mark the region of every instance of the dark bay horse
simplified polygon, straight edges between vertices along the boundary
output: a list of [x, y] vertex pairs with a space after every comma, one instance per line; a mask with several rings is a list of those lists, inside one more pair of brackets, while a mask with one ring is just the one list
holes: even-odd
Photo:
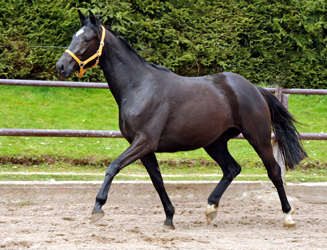
[[293, 124], [295, 121], [292, 116], [270, 92], [255, 86], [239, 75], [232, 73], [222, 73], [199, 77], [183, 77], [175, 74], [165, 67], [150, 64], [135, 51], [124, 38], [118, 36], [115, 32], [101, 25], [90, 11], [88, 19], [79, 11], [79, 16], [82, 27], [74, 36], [69, 47], [56, 64], [57, 71], [63, 77], [70, 77], [74, 71], [79, 71], [77, 75], [82, 76], [86, 68], [99, 64], [104, 73], [111, 91], [119, 107], [119, 124], [122, 134], [128, 141], [130, 145], [118, 158], [111, 163], [106, 172], [103, 184], [97, 196], [91, 219], [95, 221], [101, 219], [104, 215], [102, 207], [106, 202], [110, 186], [116, 174], [124, 167], [139, 159], [142, 161], [161, 199], [166, 214], [165, 227], [174, 228], [173, 223], [174, 208], [166, 192], [155, 154], [157, 152], [171, 152], [192, 150], [203, 147], [208, 154], [218, 163], [223, 172], [223, 177], [209, 197], [206, 214], [208, 224], [216, 217], [220, 198], [231, 182], [240, 173], [241, 168], [228, 151], [227, 144], [229, 140], [242, 133], [252, 146], [262, 160], [270, 178], [277, 190], [285, 217], [284, 226], [295, 226], [291, 216], [293, 210], [288, 201], [283, 185], [280, 167], [274, 159], [271, 141], [271, 128], [273, 128], [278, 144], [285, 160], [285, 165], [292, 168], [307, 156], [298, 139], [298, 133]]

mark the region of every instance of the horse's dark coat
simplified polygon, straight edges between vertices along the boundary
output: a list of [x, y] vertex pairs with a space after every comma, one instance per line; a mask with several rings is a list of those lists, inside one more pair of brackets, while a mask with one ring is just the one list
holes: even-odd
[[[270, 178], [276, 187], [280, 197], [283, 211], [288, 213], [291, 209], [284, 190], [279, 166], [274, 160], [271, 142], [271, 125], [280, 126], [274, 131], [290, 168], [301, 160], [307, 155], [297, 140], [297, 132], [292, 123], [292, 117], [273, 95], [263, 89], [259, 89], [244, 78], [234, 73], [223, 73], [200, 77], [183, 77], [175, 74], [165, 67], [151, 64], [138, 55], [125, 39], [117, 36], [114, 32], [107, 28], [104, 48], [99, 64], [104, 73], [111, 91], [119, 107], [119, 124], [121, 132], [131, 145], [127, 150], [111, 163], [106, 172], [106, 176], [102, 187], [97, 196], [93, 214], [103, 214], [102, 207], [106, 202], [109, 189], [114, 176], [124, 167], [140, 158], [146, 168], [161, 199], [166, 213], [166, 225], [173, 227], [173, 219], [174, 209], [165, 190], [157, 161], [154, 152], [170, 152], [191, 150], [203, 147], [210, 156], [220, 165], [224, 174], [222, 179], [209, 197], [208, 204], [218, 204], [223, 193], [231, 182], [240, 172], [241, 168], [228, 152], [227, 145], [228, 140], [242, 133], [256, 151], [262, 160], [268, 172]], [[74, 37], [69, 49], [83, 61], [96, 52], [101, 36], [101, 25], [91, 12], [89, 20], [79, 12], [81, 22], [84, 30], [82, 34]], [[68, 77], [79, 67], [69, 54], [65, 53], [56, 64], [57, 70], [61, 76]], [[285, 131], [290, 134], [284, 136]], [[294, 147], [291, 151], [288, 147]]]

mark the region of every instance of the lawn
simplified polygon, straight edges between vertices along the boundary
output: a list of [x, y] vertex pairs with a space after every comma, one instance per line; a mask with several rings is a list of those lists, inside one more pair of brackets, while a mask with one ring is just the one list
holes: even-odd
[[[1, 119], [0, 128], [53, 129], [118, 130], [118, 108], [109, 90], [99, 89], [85, 89], [7, 86], [0, 86]], [[104, 171], [110, 161], [116, 158], [128, 147], [128, 143], [123, 139], [93, 138], [4, 137], [0, 137], [0, 171], [2, 175], [1, 179], [6, 179], [5, 174], [11, 172], [51, 172], [98, 173], [99, 175], [86, 177], [91, 179], [98, 178], [102, 180]], [[167, 175], [188, 175], [185, 179], [214, 179], [222, 173], [202, 148], [196, 151], [157, 154], [162, 167], [162, 171], [166, 179], [175, 179]], [[298, 125], [298, 131], [305, 133], [327, 133], [327, 96], [310, 96], [290, 95], [289, 109], [303, 125]], [[302, 141], [309, 156], [295, 171], [288, 172], [292, 180], [303, 181], [312, 180], [323, 181], [327, 180], [325, 172], [327, 163], [327, 141]], [[230, 152], [243, 168], [241, 179], [248, 178], [253, 175], [252, 179], [266, 179], [266, 174], [259, 158], [254, 151], [245, 140], [232, 140], [229, 144]], [[123, 179], [134, 178], [142, 179], [146, 173], [138, 161], [122, 171], [122, 175], [118, 177]], [[28, 176], [16, 175], [17, 179], [34, 178], [32, 174]]]

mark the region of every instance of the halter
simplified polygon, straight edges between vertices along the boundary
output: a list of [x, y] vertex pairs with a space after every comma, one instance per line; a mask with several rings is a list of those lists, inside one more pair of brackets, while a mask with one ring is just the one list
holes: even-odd
[[[100, 43], [99, 48], [95, 54], [86, 60], [84, 61], [79, 60], [77, 56], [74, 53], [67, 49], [65, 51], [73, 57], [79, 65], [80, 67], [80, 72], [76, 71], [75, 72], [78, 77], [82, 77], [82, 76], [86, 71], [86, 70], [90, 68], [94, 68], [99, 62], [99, 57], [101, 56], [103, 47], [104, 47], [105, 31], [105, 29], [102, 25], [102, 35]], [[88, 68], [84, 69], [84, 66], [91, 61], [95, 59], [96, 58], [97, 58], [96, 63], [92, 66]]]

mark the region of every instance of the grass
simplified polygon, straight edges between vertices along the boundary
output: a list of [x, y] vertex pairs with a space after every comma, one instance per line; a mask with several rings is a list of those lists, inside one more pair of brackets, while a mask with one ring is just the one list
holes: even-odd
[[[102, 180], [107, 165], [116, 158], [128, 147], [128, 143], [123, 139], [85, 138], [9, 137], [0, 137], [0, 180], [7, 180], [11, 178], [19, 180], [55, 179], [90, 180]], [[35, 87], [0, 86], [1, 93], [0, 98], [0, 128], [64, 129], [107, 130], [118, 130], [118, 108], [109, 90]], [[207, 175], [222, 175], [221, 171], [204, 151], [203, 148], [195, 151], [157, 154], [164, 175], [176, 175], [175, 177], [171, 176], [165, 176], [165, 180], [182, 179], [217, 180], [217, 176], [203, 176]], [[298, 131], [305, 133], [327, 133], [327, 96], [309, 96], [291, 95], [289, 106], [290, 111], [303, 126], [298, 125]], [[289, 171], [286, 177], [293, 181], [326, 181], [327, 157], [327, 141], [303, 141], [304, 145], [310, 158], [306, 160], [294, 171]], [[267, 180], [266, 173], [259, 158], [246, 140], [232, 140], [229, 144], [230, 152], [242, 167], [242, 175], [236, 180], [251, 179]], [[138, 179], [147, 178], [144, 168], [137, 162], [122, 170], [122, 174], [114, 179]], [[32, 174], [27, 176], [19, 174], [5, 174], [14, 172], [59, 173], [98, 173], [100, 176], [68, 174], [59, 176]], [[177, 175], [185, 175], [182, 178]]]
[[[57, 173], [33, 173], [29, 174], [23, 173], [17, 172], [19, 173], [0, 173], [0, 181], [103, 181], [104, 178], [104, 174], [92, 174], [88, 173], [84, 174], [66, 173], [59, 174]], [[327, 182], [327, 177], [325, 173], [321, 173], [321, 175], [309, 173], [301, 173], [297, 171], [293, 171], [286, 174], [285, 179], [286, 182], [291, 182], [295, 183], [304, 182]], [[184, 174], [182, 175], [177, 175], [171, 174], [167, 175], [163, 175], [163, 179], [166, 181], [219, 181], [223, 175], [219, 174], [213, 175], [189, 174]], [[123, 180], [126, 181], [150, 181], [149, 175], [134, 175], [129, 172], [126, 174], [120, 173], [115, 177], [115, 181]], [[234, 180], [239, 181], [269, 181], [269, 178], [265, 174], [259, 175], [241, 174]]]

